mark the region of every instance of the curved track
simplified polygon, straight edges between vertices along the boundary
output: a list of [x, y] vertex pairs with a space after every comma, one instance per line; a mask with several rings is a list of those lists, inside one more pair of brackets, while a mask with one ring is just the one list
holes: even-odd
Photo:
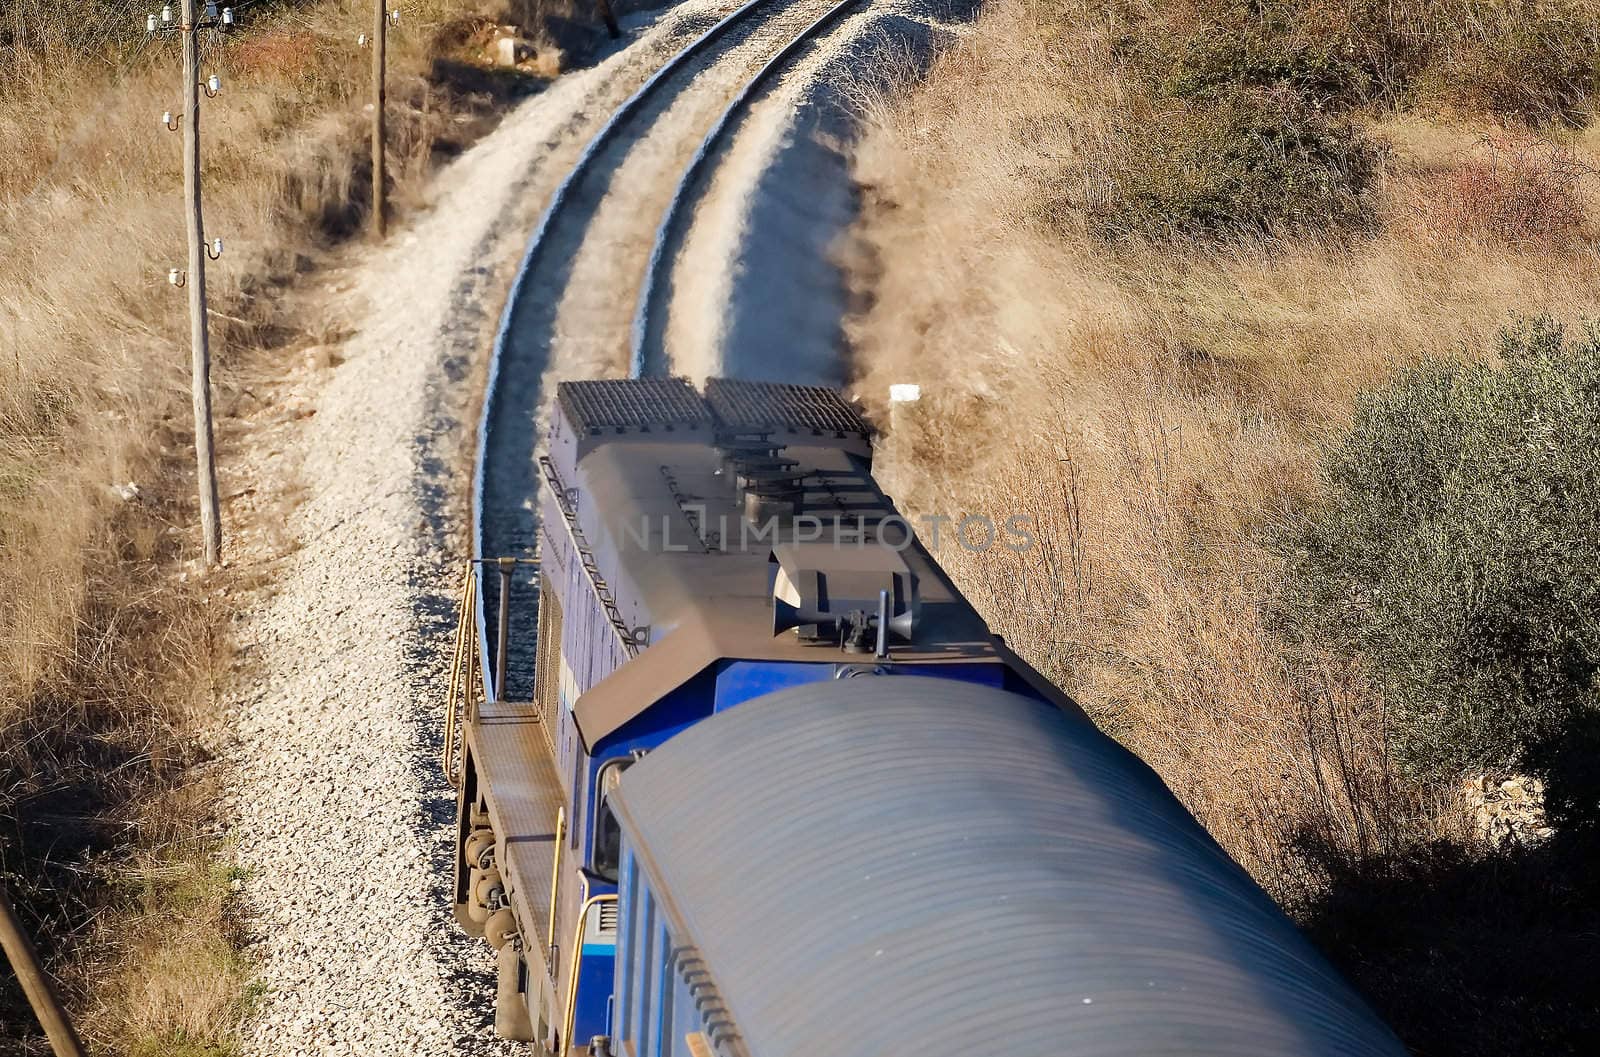
[[[537, 536], [538, 446], [542, 437], [542, 409], [549, 396], [545, 373], [554, 366], [570, 377], [619, 372], [628, 364], [621, 353], [638, 311], [652, 296], [666, 243], [702, 177], [707, 156], [770, 77], [859, 0], [748, 0], [674, 55], [616, 109], [588, 143], [540, 217], [523, 258], [496, 335], [480, 423], [472, 502], [473, 556], [532, 556]], [[494, 697], [526, 697], [531, 691], [532, 606], [516, 606], [513, 615], [507, 686], [489, 688]], [[493, 634], [486, 617], [498, 607], [498, 584], [479, 578], [477, 607], [483, 671], [492, 672]], [[596, 253], [617, 263], [625, 289], [593, 281]], [[511, 589], [517, 598], [537, 590], [531, 567], [521, 566]], [[638, 228], [638, 253], [615, 245], [631, 237], [628, 227]], [[609, 362], [584, 353], [584, 345], [608, 356], [614, 344], [617, 355]]]
[[706, 134], [679, 183], [658, 228], [639, 295], [631, 330], [630, 374], [635, 377], [667, 373], [664, 334], [664, 317], [673, 255], [691, 207], [705, 189], [709, 162], [760, 92], [796, 55], [800, 49], [863, 0], [841, 0], [793, 39], [751, 78], [724, 110], [711, 130]]

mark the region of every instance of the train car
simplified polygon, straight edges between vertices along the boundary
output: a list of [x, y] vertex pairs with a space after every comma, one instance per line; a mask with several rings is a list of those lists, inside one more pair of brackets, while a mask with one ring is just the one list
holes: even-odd
[[682, 733], [632, 769], [609, 798], [622, 830], [620, 938], [608, 1052], [633, 1057], [812, 1057], [816, 1055], [1003, 1054], [1013, 1057], [1399, 1057], [1404, 1051], [1386, 1027], [1144, 765], [1081, 717], [1038, 698], [971, 683], [931, 683], [912, 672], [844, 682], [817, 682], [769, 695]]
[[[1017, 962], [984, 961], [991, 1011], [958, 1002], [1006, 1053], [1220, 1052], [1224, 1050], [1013, 1049], [1004, 1014], [1009, 983], [1071, 963], [1091, 975], [1122, 959], [1081, 917], [1105, 909], [1135, 935], [1143, 926], [1137, 901], [1095, 900], [1069, 872], [1056, 877], [1055, 899], [1016, 913], [1004, 906], [1007, 875], [1050, 870], [1086, 842], [1105, 842], [1103, 877], [1167, 900], [1159, 958], [1201, 959], [1191, 967], [1232, 981], [1213, 1024], [1221, 1041], [1247, 1016], [1280, 1032], [1369, 1042], [1351, 1049], [1259, 1047], [1236, 1053], [1392, 1053], [1392, 1039], [1149, 773], [1128, 771], [1121, 812], [1072, 820], [1041, 811], [1053, 788], [1068, 800], [1089, 780], [1066, 749], [1081, 742], [1133, 766], [1078, 710], [1003, 646], [945, 576], [871, 477], [871, 428], [832, 390], [712, 379], [701, 392], [679, 378], [561, 384], [541, 472], [536, 638], [530, 650], [509, 649], [510, 612], [535, 604], [501, 587], [495, 647], [482, 650], [484, 696], [465, 716], [460, 756], [455, 907], [459, 921], [498, 950], [497, 1029], [551, 1053], [791, 1054], [805, 1030], [836, 1041], [809, 1053], [887, 1053], [832, 1033], [825, 977], [851, 978], [818, 947], [812, 978], [751, 975], [742, 956], [710, 939], [709, 918], [725, 912], [776, 965], [797, 964], [803, 945], [835, 943], [883, 898], [900, 899], [949, 942], [972, 938], [969, 879], [987, 870], [993, 924], [1017, 930]], [[740, 750], [733, 716], [833, 716], [832, 703], [850, 700], [874, 718], [896, 717], [933, 826], [943, 826], [964, 796], [1001, 782], [1011, 764], [997, 744], [1027, 726], [1012, 714], [1025, 704], [1041, 745], [1057, 738], [1056, 766], [1009, 815], [1007, 797], [974, 800], [969, 858], [942, 862], [877, 811], [892, 789], [853, 784], [854, 807], [788, 779], [789, 798], [771, 799], [758, 774], [859, 759], [874, 783], [900, 772], [882, 753], [894, 732], [772, 726]], [[774, 833], [794, 833], [826, 801], [859, 826], [834, 832], [864, 856], [894, 856], [895, 893], [866, 882], [852, 886], [773, 845]], [[684, 866], [672, 827], [694, 827], [729, 879], [744, 874], [770, 890], [746, 903]], [[922, 729], [948, 729], [962, 713], [971, 721], [988, 773], [966, 772], [957, 746], [919, 758]], [[772, 898], [817, 906], [813, 937], [769, 928], [759, 912]], [[749, 985], [793, 989], [785, 1035], [764, 1015]], [[1155, 978], [1144, 1008], [1177, 1006], [1196, 976]], [[891, 986], [882, 993], [884, 1023], [904, 1025], [914, 1012]], [[1327, 990], [1329, 1001], [1242, 1002], [1251, 987], [1272, 995]], [[926, 703], [926, 715], [869, 706], [884, 694]], [[742, 792], [713, 782], [719, 774], [746, 773], [755, 784]], [[1206, 907], [1232, 911], [1205, 933]], [[531, 680], [506, 665], [532, 656]], [[685, 946], [704, 950], [705, 964], [684, 960]], [[998, 842], [1006, 849], [991, 859], [978, 850]], [[961, 911], [939, 925], [938, 906]]]

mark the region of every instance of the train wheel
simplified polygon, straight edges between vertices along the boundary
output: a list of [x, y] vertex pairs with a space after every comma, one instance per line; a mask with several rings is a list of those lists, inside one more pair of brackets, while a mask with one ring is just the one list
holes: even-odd
[[465, 842], [463, 852], [465, 861], [470, 868], [485, 869], [493, 865], [496, 839], [493, 829], [485, 827], [476, 829], [470, 834]]
[[517, 924], [512, 910], [507, 906], [494, 912], [485, 923], [483, 937], [494, 950], [498, 951], [517, 936], [518, 932]]
[[457, 802], [455, 850], [456, 854], [453, 913], [462, 930], [473, 937], [481, 934], [481, 921], [474, 920], [470, 913], [472, 884], [477, 878], [478, 869], [466, 859], [467, 845], [478, 833], [489, 829], [489, 814], [479, 795], [476, 762], [469, 748], [463, 752], [461, 767], [462, 780]]
[[492, 867], [486, 870], [474, 870], [471, 888], [471, 900], [468, 907], [469, 916], [480, 925], [486, 922], [494, 911], [499, 909], [504, 897], [504, 888], [501, 876], [498, 870]]

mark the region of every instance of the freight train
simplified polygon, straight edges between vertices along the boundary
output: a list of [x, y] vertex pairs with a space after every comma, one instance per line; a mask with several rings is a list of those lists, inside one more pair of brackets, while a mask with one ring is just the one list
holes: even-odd
[[[631, 379], [561, 384], [541, 465], [537, 593], [510, 591], [512, 562], [479, 557], [477, 620], [482, 693], [467, 696], [450, 767], [459, 787], [454, 900], [457, 920], [497, 950], [496, 1028], [539, 1053], [663, 1057], [860, 1057], [992, 1053], [1018, 1057], [1403, 1054], [1392, 1033], [1149, 771], [1009, 650], [954, 587], [872, 477], [872, 430], [855, 408], [830, 389], [725, 380]], [[508, 650], [509, 612], [538, 606], [532, 651]], [[513, 700], [509, 657], [532, 657], [529, 700]]]

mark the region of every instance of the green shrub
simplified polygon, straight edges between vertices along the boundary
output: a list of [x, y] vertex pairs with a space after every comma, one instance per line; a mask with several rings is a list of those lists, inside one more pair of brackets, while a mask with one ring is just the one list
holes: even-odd
[[1533, 125], [1557, 121], [1579, 126], [1589, 120], [1600, 64], [1600, 28], [1591, 16], [1594, 0], [1176, 0], [1170, 3], [1112, 0], [1094, 15], [1110, 46], [1126, 108], [1104, 136], [1085, 145], [1080, 163], [1062, 170], [1061, 188], [1043, 207], [1045, 214], [1082, 216], [1092, 232], [1107, 238], [1302, 233], [1363, 227], [1371, 218], [1371, 188], [1380, 169], [1381, 147], [1358, 124], [1380, 108], [1403, 107], [1420, 100]]
[[1193, 16], [1171, 19], [1163, 8], [1139, 45], [1147, 58], [1129, 53], [1131, 61], [1144, 65], [1162, 93], [1181, 98], [1202, 97], [1235, 85], [1293, 88], [1321, 106], [1395, 100], [1423, 60], [1425, 49], [1419, 35], [1399, 21], [1395, 6], [1378, 0], [1352, 0], [1307, 3], [1302, 0], [1201, 0]]
[[1505, 330], [1498, 341], [1499, 364], [1436, 362], [1417, 367], [1361, 401], [1352, 432], [1327, 458], [1327, 499], [1293, 538], [1282, 616], [1291, 638], [1322, 642], [1364, 657], [1387, 690], [1397, 761], [1418, 778], [1443, 779], [1470, 769], [1526, 768], [1547, 778], [1550, 814], [1560, 825], [1586, 827], [1600, 814], [1600, 702], [1596, 680], [1600, 652], [1600, 325], [1589, 324], [1572, 340], [1551, 320], [1541, 317]]
[[1600, 74], [1600, 27], [1593, 5], [1566, 0], [1521, 0], [1487, 9], [1475, 32], [1461, 34], [1452, 47], [1440, 47], [1421, 79], [1423, 93], [1467, 112], [1482, 112], [1532, 125], [1559, 123], [1580, 128], [1592, 119], [1591, 107]]
[[1404, 106], [1423, 98], [1459, 109], [1537, 125], [1556, 121], [1576, 126], [1588, 122], [1600, 66], [1600, 30], [1592, 0], [1181, 0], [1175, 3], [1121, 7], [1117, 18], [1119, 59], [1142, 76], [1154, 94], [1178, 98], [1201, 98], [1239, 86], [1292, 89], [1321, 107]]
[[1178, 101], [1139, 113], [1087, 152], [1087, 161], [1073, 174], [1085, 191], [1073, 201], [1083, 210], [1092, 231], [1106, 238], [1231, 234], [1272, 234], [1360, 226], [1370, 219], [1369, 192], [1379, 167], [1379, 148], [1353, 125], [1329, 118], [1293, 92], [1233, 88], [1207, 99]]

